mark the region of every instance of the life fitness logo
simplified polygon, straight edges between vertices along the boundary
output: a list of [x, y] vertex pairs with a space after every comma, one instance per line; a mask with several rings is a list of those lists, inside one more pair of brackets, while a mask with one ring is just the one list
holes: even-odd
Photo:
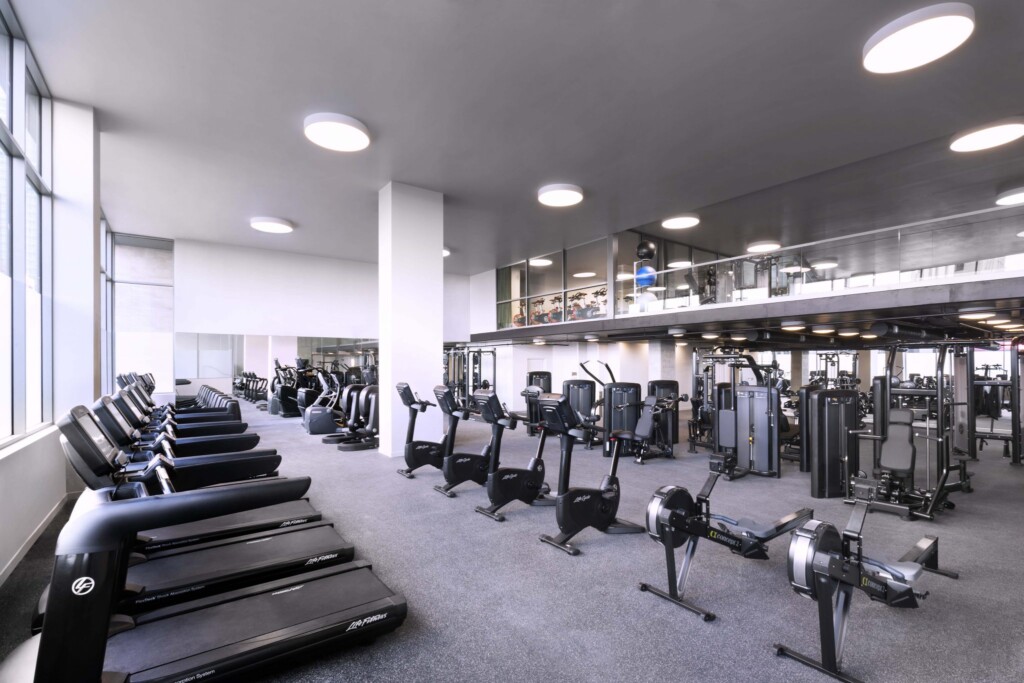
[[84, 596], [90, 593], [95, 588], [95, 580], [87, 576], [76, 579], [73, 583], [71, 588], [74, 595], [79, 596]]

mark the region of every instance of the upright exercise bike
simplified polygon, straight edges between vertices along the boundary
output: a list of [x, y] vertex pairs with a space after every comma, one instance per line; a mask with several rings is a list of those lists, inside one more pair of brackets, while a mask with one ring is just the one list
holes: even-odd
[[456, 422], [449, 426], [449, 431], [440, 443], [429, 441], [414, 441], [415, 425], [418, 414], [425, 412], [428, 407], [437, 405], [419, 398], [411, 389], [407, 383], [398, 383], [396, 387], [402, 401], [409, 410], [409, 418], [404, 455], [407, 468], [396, 470], [399, 474], [409, 479], [414, 478], [413, 472], [417, 469], [428, 465], [438, 469], [442, 469], [447, 439], [454, 440]]
[[482, 454], [454, 453], [454, 433], [459, 420], [468, 420], [471, 414], [469, 409], [459, 405], [451, 389], [444, 385], [438, 385], [433, 389], [438, 405], [448, 421], [448, 436], [444, 442], [444, 454], [442, 469], [446, 483], [442, 485], [436, 485], [434, 489], [452, 499], [456, 494], [451, 490], [464, 482], [472, 481], [482, 486], [486, 485], [488, 474], [490, 444]]
[[492, 390], [477, 390], [472, 397], [485, 423], [491, 424], [492, 434], [488, 475], [486, 484], [490, 507], [477, 506], [476, 511], [499, 522], [506, 519], [499, 510], [516, 499], [532, 506], [553, 506], [557, 501], [544, 496], [551, 490], [544, 481], [545, 471], [542, 455], [546, 434], [542, 427], [538, 451], [525, 468], [500, 467], [500, 449], [503, 432], [507, 429], [515, 429], [521, 417], [508, 412]]
[[613, 449], [610, 473], [604, 477], [597, 488], [569, 488], [572, 453], [576, 440], [584, 438], [584, 423], [579, 415], [569, 404], [567, 397], [557, 394], [542, 394], [538, 401], [545, 429], [559, 434], [561, 457], [558, 491], [556, 502], [556, 519], [561, 532], [556, 536], [541, 535], [540, 540], [571, 555], [579, 555], [579, 549], [567, 542], [588, 526], [609, 534], [643, 533], [644, 527], [616, 518], [620, 496], [619, 482], [616, 475], [622, 443], [616, 440]]

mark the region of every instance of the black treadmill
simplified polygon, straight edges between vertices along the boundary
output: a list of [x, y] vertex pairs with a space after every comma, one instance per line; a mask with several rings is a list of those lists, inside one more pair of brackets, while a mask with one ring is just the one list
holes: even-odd
[[124, 542], [140, 530], [162, 524], [182, 524], [296, 498], [309, 486], [308, 478], [251, 482], [184, 493], [107, 501], [89, 513], [71, 518], [58, 539], [52, 582], [52, 598], [42, 633], [21, 644], [0, 666], [0, 681], [47, 683], [102, 683], [209, 681], [228, 679], [278, 658], [315, 647], [362, 643], [399, 627], [407, 613], [406, 600], [378, 580], [367, 562], [354, 562], [321, 569], [183, 603], [135, 617], [111, 613], [118, 580], [130, 560]]

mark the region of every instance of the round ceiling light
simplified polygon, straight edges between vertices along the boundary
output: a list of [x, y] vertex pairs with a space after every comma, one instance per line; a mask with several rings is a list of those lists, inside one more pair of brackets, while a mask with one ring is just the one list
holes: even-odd
[[706, 340], [711, 340], [718, 339], [720, 335], [717, 333], [711, 332], [701, 333], [701, 337]]
[[662, 286], [648, 286], [646, 291], [653, 292], [661, 292], [666, 290], [666, 287]]
[[616, 275], [616, 281], [624, 281], [633, 279], [634, 276], [630, 273], [625, 272], [621, 272]]
[[881, 28], [865, 44], [863, 52], [863, 65], [866, 70], [875, 73], [896, 73], [916, 68], [936, 60], [953, 51], [967, 40], [974, 30], [974, 11], [970, 5], [959, 2], [946, 2], [922, 8], [904, 15]]
[[549, 259], [543, 258], [537, 258], [528, 260], [528, 265], [536, 267], [547, 267], [552, 265], [553, 261]]
[[583, 336], [586, 341], [594, 342], [599, 340], [599, 336], [596, 334], [587, 334]]
[[684, 335], [686, 332], [685, 328], [676, 327], [668, 328], [667, 333], [671, 335], [676, 337]]
[[662, 221], [662, 227], [671, 230], [687, 229], [697, 226], [700, 222], [699, 215], [692, 213], [687, 213], [675, 216]]
[[782, 245], [778, 242], [773, 240], [763, 240], [754, 242], [748, 245], [746, 251], [755, 254], [768, 253], [780, 249]]
[[451, 252], [448, 248], [443, 248], [442, 251], [442, 257], [446, 257], [450, 256]]
[[838, 267], [839, 264], [837, 259], [829, 257], [824, 257], [810, 262], [810, 267], [815, 270], [825, 270]]
[[583, 190], [578, 186], [570, 184], [551, 184], [541, 187], [538, 191], [538, 200], [541, 204], [552, 207], [567, 207], [575, 205], [581, 202], [583, 198]]
[[970, 320], [984, 320], [995, 317], [996, 313], [984, 309], [974, 308], [967, 308], [959, 310], [959, 319]]
[[748, 335], [745, 333], [732, 333], [730, 336], [730, 340], [739, 342], [746, 341], [749, 339]]
[[688, 346], [688, 342], [682, 341], [678, 341], [674, 344], [678, 347], [684, 347]]
[[688, 283], [684, 283], [676, 286], [676, 290], [686, 290], [690, 288], [690, 286]]
[[364, 124], [356, 119], [345, 115], [333, 113], [318, 113], [306, 117], [304, 121], [304, 134], [313, 143], [330, 150], [342, 152], [354, 152], [362, 150], [368, 147], [371, 141], [369, 132]]
[[834, 327], [827, 325], [813, 326], [811, 331], [815, 334], [830, 334], [836, 331]]
[[870, 339], [877, 339], [879, 335], [868, 332], [867, 332], [859, 334], [862, 339], [872, 340]]
[[1024, 326], [1019, 323], [1007, 323], [1005, 324], [995, 325], [996, 329], [1009, 330], [1024, 328]]
[[984, 324], [991, 325], [999, 325], [1006, 324], [1012, 322], [1010, 318], [998, 317], [989, 319], [983, 321]]
[[852, 328], [843, 328], [838, 331], [838, 335], [842, 337], [851, 337], [858, 336], [860, 333], [858, 329]]
[[1000, 206], [1012, 206], [1024, 204], [1024, 186], [1006, 190], [1000, 193], [997, 197], [995, 203]]
[[1013, 117], [988, 124], [960, 133], [953, 138], [950, 144], [950, 150], [957, 152], [968, 152], [984, 150], [1010, 143], [1024, 136], [1024, 117]]
[[692, 262], [688, 260], [679, 260], [677, 261], [672, 261], [667, 264], [667, 268], [676, 269], [687, 268], [692, 266]]
[[544, 338], [538, 337], [533, 339], [533, 344], [538, 345], [543, 345], [546, 343]]
[[573, 275], [574, 278], [592, 278], [596, 276], [596, 272], [586, 271], [575, 273]]
[[294, 229], [294, 224], [288, 220], [271, 217], [254, 217], [250, 219], [250, 227], [258, 231], [273, 234], [284, 234], [291, 233]]
[[797, 274], [809, 272], [812, 268], [800, 265], [791, 265], [781, 268], [779, 272], [787, 274]]
[[806, 326], [803, 322], [799, 321], [783, 321], [781, 325], [781, 329], [785, 331], [799, 331], [804, 330]]

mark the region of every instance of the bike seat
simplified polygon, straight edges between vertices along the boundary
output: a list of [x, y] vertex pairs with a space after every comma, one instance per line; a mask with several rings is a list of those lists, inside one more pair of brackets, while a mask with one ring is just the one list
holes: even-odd
[[888, 563], [870, 558], [864, 558], [863, 563], [881, 571], [887, 574], [896, 580], [911, 585], [918, 580], [923, 573], [923, 569], [922, 565], [912, 562], [898, 562]]

